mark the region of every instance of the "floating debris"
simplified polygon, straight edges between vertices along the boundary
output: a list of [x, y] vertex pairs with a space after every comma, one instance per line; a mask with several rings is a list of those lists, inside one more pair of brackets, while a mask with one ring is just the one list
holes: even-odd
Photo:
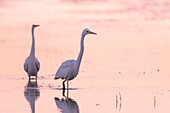
[[41, 79], [42, 79], [46, 78], [43, 76], [38, 77]]
[[49, 77], [55, 76], [55, 74], [48, 74], [50, 75], [46, 75]]
[[[118, 96], [116, 93], [116, 109], [119, 109], [120, 112], [122, 105], [122, 99], [120, 91]], [[118, 97], [119, 95], [119, 99]]]
[[154, 107], [156, 107], [156, 96], [154, 96]]
[[120, 99], [120, 103], [119, 110], [120, 112], [122, 105], [122, 99], [120, 91], [119, 93]]
[[39, 88], [43, 88], [43, 85], [39, 85]]
[[96, 106], [99, 106], [101, 104], [96, 104]]
[[118, 98], [116, 93], [116, 110], [118, 107]]
[[47, 87], [51, 88], [55, 87], [51, 84], [47, 84], [49, 85]]
[[20, 78], [23, 80], [26, 78], [24, 77]]

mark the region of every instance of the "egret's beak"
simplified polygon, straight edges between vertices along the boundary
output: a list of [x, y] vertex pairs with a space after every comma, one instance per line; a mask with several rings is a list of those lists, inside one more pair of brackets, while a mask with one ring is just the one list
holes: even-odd
[[92, 34], [97, 35], [97, 33], [90, 31], [89, 30], [89, 34]]
[[41, 26], [39, 25], [35, 25], [35, 27]]

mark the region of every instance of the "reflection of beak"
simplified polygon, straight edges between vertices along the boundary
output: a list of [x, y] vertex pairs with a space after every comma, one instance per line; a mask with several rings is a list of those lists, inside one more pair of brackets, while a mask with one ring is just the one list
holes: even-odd
[[97, 35], [97, 33], [91, 31], [88, 33]]

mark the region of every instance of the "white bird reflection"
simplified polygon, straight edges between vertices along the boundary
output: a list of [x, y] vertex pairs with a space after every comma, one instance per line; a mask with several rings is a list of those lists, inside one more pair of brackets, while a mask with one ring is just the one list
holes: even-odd
[[61, 112], [62, 113], [79, 113], [79, 110], [78, 105], [76, 101], [70, 98], [67, 98], [63, 99], [65, 98], [60, 99], [58, 98], [54, 98], [55, 100], [55, 102], [57, 106]]
[[27, 85], [25, 86], [24, 95], [26, 99], [29, 103], [31, 108], [32, 113], [35, 113], [35, 102], [38, 98], [40, 95], [40, 91], [38, 87], [37, 81], [28, 81]]

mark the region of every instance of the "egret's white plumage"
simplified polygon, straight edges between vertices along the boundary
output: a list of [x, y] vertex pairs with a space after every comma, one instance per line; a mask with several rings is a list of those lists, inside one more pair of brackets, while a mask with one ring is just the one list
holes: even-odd
[[78, 56], [76, 60], [68, 60], [62, 63], [62, 64], [57, 71], [56, 75], [55, 75], [54, 79], [60, 79], [58, 78], [64, 79], [63, 84], [63, 89], [65, 89], [65, 87], [64, 82], [67, 81], [67, 88], [68, 86], [68, 81], [74, 79], [77, 75], [78, 74], [80, 65], [84, 50], [84, 39], [87, 34], [95, 34], [95, 35], [97, 34], [93, 32], [88, 29], [84, 29], [81, 36], [80, 49], [80, 51]]
[[32, 45], [30, 54], [25, 61], [24, 65], [24, 69], [27, 73], [29, 77], [29, 81], [31, 78], [31, 76], [35, 76], [37, 79], [37, 74], [40, 68], [40, 63], [36, 57], [35, 56], [35, 44], [34, 33], [34, 29], [40, 25], [34, 25], [33, 23], [32, 28]]

